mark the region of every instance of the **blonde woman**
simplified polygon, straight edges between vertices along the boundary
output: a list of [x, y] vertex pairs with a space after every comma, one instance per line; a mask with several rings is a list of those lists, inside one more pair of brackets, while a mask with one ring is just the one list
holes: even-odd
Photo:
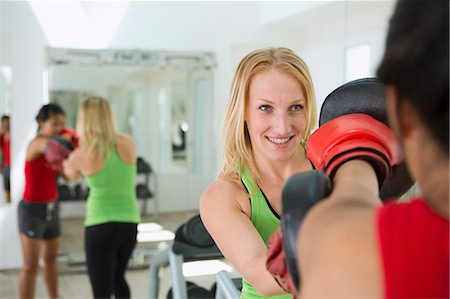
[[317, 117], [313, 83], [305, 62], [291, 50], [286, 48], [269, 48], [254, 51], [245, 56], [238, 66], [234, 76], [225, 120], [224, 135], [224, 163], [218, 179], [208, 187], [202, 196], [200, 204], [200, 211], [203, 222], [223, 254], [243, 276], [242, 298], [253, 298], [277, 296], [277, 298], [290, 298], [266, 269], [266, 261], [268, 238], [280, 224], [281, 196], [282, 187], [287, 179], [295, 173], [312, 170], [312, 165], [306, 157], [303, 145], [315, 126]]
[[114, 125], [113, 116], [108, 102], [100, 97], [89, 97], [82, 102], [78, 111], [77, 128], [80, 138], [80, 146], [63, 162], [65, 176], [70, 179], [77, 179], [81, 174], [85, 177], [90, 190], [89, 196], [87, 200], [87, 212], [85, 222], [85, 247], [88, 272], [94, 298], [109, 298], [114, 294], [116, 298], [130, 298], [130, 291], [125, 278], [125, 271], [130, 256], [136, 244], [137, 226], [140, 220], [135, 193], [136, 159], [135, 148], [131, 137], [117, 133]]

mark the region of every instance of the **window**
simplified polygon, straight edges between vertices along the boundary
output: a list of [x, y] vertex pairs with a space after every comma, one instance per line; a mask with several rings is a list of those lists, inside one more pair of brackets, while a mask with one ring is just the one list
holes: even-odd
[[366, 44], [360, 44], [347, 47], [345, 53], [345, 82], [347, 82], [356, 79], [368, 77], [370, 76], [370, 69], [371, 49], [369, 44], [365, 43]]

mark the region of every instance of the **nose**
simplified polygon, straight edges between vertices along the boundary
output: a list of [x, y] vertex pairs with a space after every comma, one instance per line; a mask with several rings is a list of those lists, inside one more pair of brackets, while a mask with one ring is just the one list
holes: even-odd
[[291, 131], [292, 125], [292, 120], [287, 113], [278, 113], [275, 118], [272, 126], [274, 130], [274, 133], [278, 136], [286, 137]]

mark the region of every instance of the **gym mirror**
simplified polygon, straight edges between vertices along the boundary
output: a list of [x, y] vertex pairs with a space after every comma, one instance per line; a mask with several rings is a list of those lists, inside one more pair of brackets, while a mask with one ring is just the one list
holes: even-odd
[[11, 106], [12, 72], [9, 61], [10, 60], [9, 45], [9, 37], [6, 33], [0, 32], [0, 115], [1, 119], [0, 126], [0, 168], [1, 172], [0, 189], [0, 205], [11, 203], [10, 188], [10, 137], [10, 118]]
[[[66, 125], [75, 128], [78, 105], [87, 95], [96, 94], [108, 99], [114, 114], [118, 131], [131, 135], [136, 145], [137, 155], [149, 163], [158, 177], [158, 188], [156, 198], [165, 198], [161, 208], [166, 210], [164, 205], [180, 208], [184, 210], [194, 210], [198, 208], [198, 199], [205, 186], [208, 159], [204, 159], [213, 149], [209, 146], [211, 137], [210, 115], [212, 92], [212, 80], [215, 58], [213, 54], [203, 52], [189, 53], [131, 50], [93, 50], [48, 48], [49, 100], [59, 104], [66, 111]], [[173, 188], [175, 182], [179, 187]]]

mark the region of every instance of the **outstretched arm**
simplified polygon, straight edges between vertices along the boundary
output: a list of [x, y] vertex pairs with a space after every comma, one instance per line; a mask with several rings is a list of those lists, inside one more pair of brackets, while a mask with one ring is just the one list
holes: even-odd
[[64, 160], [62, 164], [63, 166], [63, 172], [62, 174], [64, 179], [68, 181], [73, 181], [79, 179], [80, 175], [81, 175], [80, 170], [80, 150], [81, 149], [77, 148], [70, 154], [68, 158]]
[[329, 197], [322, 201], [312, 208], [305, 218], [298, 232], [297, 245], [298, 268], [301, 274], [300, 297], [364, 297], [368, 298], [381, 297], [381, 263], [378, 255], [377, 242], [373, 220], [375, 208], [381, 204], [378, 194], [378, 184], [376, 175], [371, 165], [363, 160], [352, 160], [342, 165], [337, 171], [333, 179], [333, 190]]
[[229, 260], [238, 272], [263, 296], [270, 296], [285, 293], [266, 269], [266, 265], [267, 247], [263, 240], [252, 224], [249, 217], [250, 213], [250, 205], [248, 195], [239, 184], [241, 184], [237, 181], [220, 179], [211, 185], [203, 194], [200, 203], [200, 214], [203, 222], [208, 231], [225, 257]]

